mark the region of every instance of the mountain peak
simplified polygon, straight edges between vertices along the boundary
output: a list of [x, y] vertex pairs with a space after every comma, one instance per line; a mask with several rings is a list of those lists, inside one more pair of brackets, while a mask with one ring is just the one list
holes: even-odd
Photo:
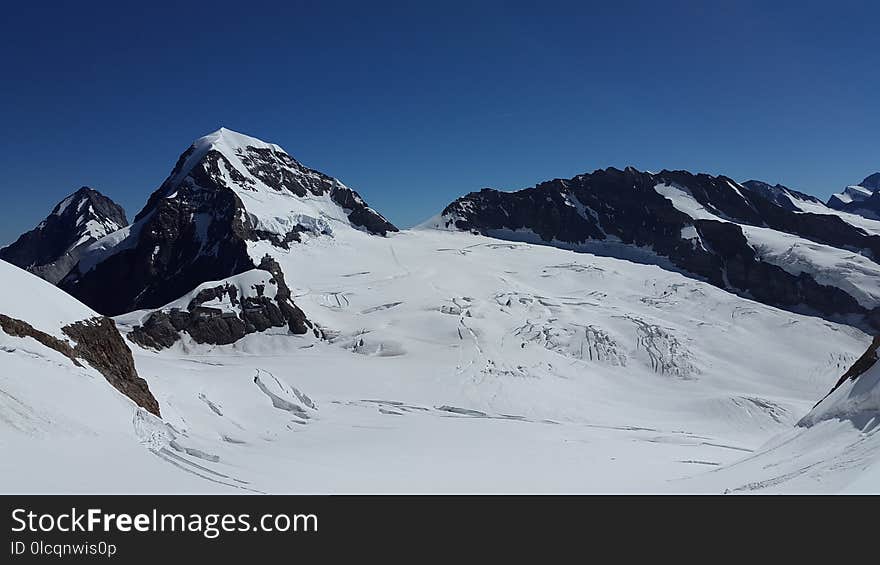
[[289, 156], [284, 149], [277, 145], [262, 140], [227, 128], [223, 127], [195, 140], [187, 151], [182, 155], [169, 180], [175, 185], [185, 178], [210, 152], [217, 151], [228, 160], [238, 161], [238, 156], [250, 148], [257, 150], [268, 150], [273, 153]]
[[861, 182], [859, 186], [870, 190], [873, 192], [880, 190], [880, 171], [872, 174], [867, 177]]
[[124, 211], [111, 200], [98, 191], [88, 186], [83, 186], [60, 201], [53, 209], [51, 215], [60, 215], [66, 213], [73, 213], [69, 210], [76, 210], [76, 214], [82, 217], [87, 214], [86, 205], [80, 203], [88, 202], [103, 209], [96, 213], [106, 215], [121, 226], [127, 225], [127, 220]]
[[333, 177], [302, 165], [279, 146], [223, 127], [197, 139], [179, 158], [170, 175], [149, 198], [129, 229], [92, 247], [62, 281], [60, 286], [100, 312], [114, 315], [138, 309], [161, 307], [207, 281], [220, 281], [255, 268], [267, 251], [290, 250], [290, 246], [317, 238], [330, 239], [346, 233], [366, 232], [381, 237], [398, 230], [355, 192]]
[[32, 230], [24, 234], [15, 242], [0, 251], [0, 258], [32, 272], [55, 284], [68, 273], [86, 247], [101, 238], [126, 226], [128, 222], [124, 209], [109, 198], [90, 187], [84, 186], [63, 199], [53, 207], [49, 215]]
[[880, 218], [880, 200], [878, 200], [878, 192], [880, 192], [880, 172], [868, 176], [857, 185], [847, 186], [841, 193], [832, 194], [829, 199], [827, 205], [832, 208], [857, 214], [874, 219]]
[[192, 145], [197, 148], [220, 149], [242, 149], [248, 147], [252, 147], [285, 152], [280, 146], [262, 140], [224, 127], [222, 127], [196, 140]]

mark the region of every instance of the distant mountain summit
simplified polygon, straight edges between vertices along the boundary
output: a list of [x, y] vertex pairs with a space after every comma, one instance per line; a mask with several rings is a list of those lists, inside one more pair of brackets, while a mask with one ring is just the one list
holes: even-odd
[[875, 192], [880, 190], [880, 171], [865, 178], [859, 185], [863, 187]]
[[[880, 290], [876, 283], [880, 274], [880, 235], [849, 223], [811, 196], [777, 185], [754, 181], [742, 185], [727, 177], [677, 171], [643, 172], [631, 167], [624, 170], [610, 168], [568, 179], [557, 179], [511, 193], [486, 188], [457, 199], [423, 227], [469, 231], [498, 238], [539, 243], [665, 266], [767, 304], [797, 311], [811, 311], [830, 318], [845, 319], [859, 318], [880, 328]], [[829, 213], [806, 212], [814, 207]]]
[[221, 280], [256, 268], [270, 250], [284, 250], [311, 239], [332, 239], [339, 230], [358, 230], [380, 237], [398, 229], [366, 204], [358, 194], [337, 179], [303, 166], [279, 146], [223, 128], [195, 141], [180, 157], [170, 174], [137, 215], [132, 225], [92, 245], [59, 286], [100, 312], [109, 315], [161, 307], [181, 297], [204, 282]]
[[868, 176], [859, 184], [846, 187], [842, 192], [834, 194], [829, 198], [827, 205], [831, 208], [864, 216], [873, 219], [880, 219], [880, 182], [880, 172]]
[[128, 225], [125, 210], [111, 199], [90, 187], [83, 187], [58, 203], [47, 217], [35, 228], [19, 237], [17, 241], [0, 250], [0, 258], [27, 270], [54, 284], [61, 280], [77, 262], [81, 253], [93, 242]]

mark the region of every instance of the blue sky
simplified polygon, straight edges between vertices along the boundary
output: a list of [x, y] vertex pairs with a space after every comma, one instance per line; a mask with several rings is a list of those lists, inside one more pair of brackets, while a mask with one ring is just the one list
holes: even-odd
[[0, 120], [0, 181], [5, 203], [0, 242], [8, 242], [37, 223], [59, 199], [86, 184], [118, 200], [133, 217], [194, 138], [224, 126], [280, 144], [303, 163], [344, 180], [393, 221], [405, 227], [432, 215], [458, 195], [487, 186], [511, 190], [604, 167], [678, 168], [779, 182], [823, 197], [880, 169], [877, 134], [880, 129], [880, 45], [876, 33], [880, 3], [743, 1], [585, 2], [240, 2], [227, 3], [71, 2], [41, 6], [7, 5], [0, 26]]

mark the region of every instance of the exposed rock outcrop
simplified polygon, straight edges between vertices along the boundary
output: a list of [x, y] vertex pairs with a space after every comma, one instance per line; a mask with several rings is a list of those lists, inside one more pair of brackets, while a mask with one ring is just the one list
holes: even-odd
[[104, 375], [110, 384], [134, 401], [137, 405], [158, 416], [160, 412], [158, 403], [150, 391], [147, 382], [138, 375], [131, 352], [111, 319], [104, 317], [96, 317], [63, 327], [62, 331], [75, 341], [74, 354], [83, 359]]
[[27, 322], [1, 314], [0, 315], [0, 328], [9, 335], [15, 337], [29, 337], [71, 359], [76, 366], [81, 366], [77, 359], [73, 348], [69, 343], [37, 329]]
[[155, 415], [160, 416], [160, 409], [145, 380], [138, 375], [131, 352], [111, 319], [104, 317], [98, 317], [73, 323], [62, 328], [63, 333], [71, 338], [74, 344], [41, 331], [24, 321], [0, 314], [0, 329], [11, 336], [20, 337], [29, 337], [69, 358], [77, 366], [82, 366], [79, 360], [84, 360], [104, 376], [111, 385], [132, 400], [139, 406]]
[[287, 327], [292, 334], [304, 334], [311, 330], [317, 338], [321, 336], [320, 330], [312, 325], [302, 311], [293, 302], [280, 265], [267, 254], [256, 269], [264, 273], [265, 282], [254, 282], [248, 273], [217, 285], [200, 287], [184, 308], [178, 307], [163, 308], [148, 315], [140, 326], [135, 326], [129, 336], [131, 340], [145, 347], [159, 349], [170, 347], [180, 339], [181, 334], [185, 332], [197, 343], [224, 345], [233, 343], [251, 333], [261, 332], [274, 327]]

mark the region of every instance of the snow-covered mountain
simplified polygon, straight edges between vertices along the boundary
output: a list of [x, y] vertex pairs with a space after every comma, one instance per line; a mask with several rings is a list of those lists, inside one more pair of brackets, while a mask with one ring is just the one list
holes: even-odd
[[827, 202], [827, 206], [834, 209], [859, 215], [876, 220], [880, 220], [880, 193], [880, 172], [868, 176], [863, 181], [856, 185], [847, 186], [843, 191], [832, 195]]
[[[734, 489], [763, 474], [751, 471], [708, 486], [687, 482], [707, 471], [736, 463], [776, 435], [788, 433], [863, 352], [871, 338], [855, 328], [770, 307], [656, 265], [526, 243], [507, 242], [470, 233], [424, 229], [378, 237], [356, 230], [340, 231], [335, 238], [311, 238], [289, 250], [262, 244], [285, 271], [292, 296], [307, 318], [323, 330], [323, 338], [271, 328], [225, 345], [202, 343], [184, 331], [167, 348], [144, 347], [130, 343], [138, 373], [146, 379], [161, 408], [162, 422], [130, 416], [131, 423], [95, 431], [96, 438], [72, 441], [81, 457], [108, 458], [99, 446], [103, 437], [121, 455], [125, 444], [113, 434], [129, 434], [128, 444], [154, 459], [122, 478], [106, 477], [113, 490], [189, 492], [195, 490], [332, 493], [399, 492], [671, 492]], [[39, 443], [30, 432], [0, 424], [0, 444], [13, 446], [17, 466], [0, 465], [0, 484], [13, 491], [46, 489], [19, 470], [46, 464], [30, 447]], [[267, 298], [273, 291], [265, 273], [250, 271], [228, 281], [237, 294], [263, 285]], [[201, 305], [240, 315], [225, 287]], [[136, 312], [116, 318], [121, 330], [131, 336], [147, 312]], [[48, 415], [57, 409], [55, 392], [26, 397]], [[16, 388], [0, 387], [17, 396], [29, 382], [0, 356]], [[184, 310], [204, 290], [219, 286], [209, 282], [168, 306]], [[90, 480], [115, 473], [111, 466], [91, 471]], [[70, 478], [51, 485], [67, 491]]]
[[223, 129], [193, 143], [132, 224], [89, 245], [61, 287], [114, 317], [113, 323], [48, 283], [0, 262], [0, 441], [0, 491], [242, 492], [351, 493], [400, 492], [746, 492], [756, 490], [878, 490], [874, 364], [878, 344], [867, 334], [880, 300], [880, 222], [834, 209], [788, 187], [673, 171], [605, 170], [508, 194], [488, 189], [462, 197], [420, 228], [399, 232], [339, 181], [300, 165], [279, 147]]
[[61, 287], [100, 312], [114, 315], [138, 309], [160, 307], [177, 299], [203, 282], [221, 280], [258, 267], [265, 253], [253, 251], [260, 242], [284, 250], [312, 238], [333, 238], [338, 231], [359, 230], [381, 237], [398, 229], [369, 207], [357, 193], [332, 177], [305, 167], [279, 147], [223, 128], [196, 141], [180, 158], [166, 181], [156, 190], [130, 226], [92, 244], [68, 276], [61, 283]]
[[85, 248], [99, 239], [129, 225], [124, 210], [109, 198], [89, 187], [83, 187], [58, 203], [44, 220], [32, 230], [19, 237], [17, 241], [0, 250], [0, 258], [30, 271], [54, 284], [64, 278], [76, 263]]
[[663, 265], [765, 303], [796, 311], [812, 312], [833, 319], [880, 328], [880, 277], [880, 231], [869, 230], [863, 223], [849, 223], [841, 214], [806, 212], [801, 207], [822, 205], [818, 201], [788, 189], [755, 183], [745, 187], [724, 176], [696, 175], [683, 171], [642, 172], [630, 167], [623, 171], [611, 168], [566, 179], [555, 179], [515, 193], [484, 189], [456, 200], [425, 226], [474, 232], [509, 240], [527, 241]]

